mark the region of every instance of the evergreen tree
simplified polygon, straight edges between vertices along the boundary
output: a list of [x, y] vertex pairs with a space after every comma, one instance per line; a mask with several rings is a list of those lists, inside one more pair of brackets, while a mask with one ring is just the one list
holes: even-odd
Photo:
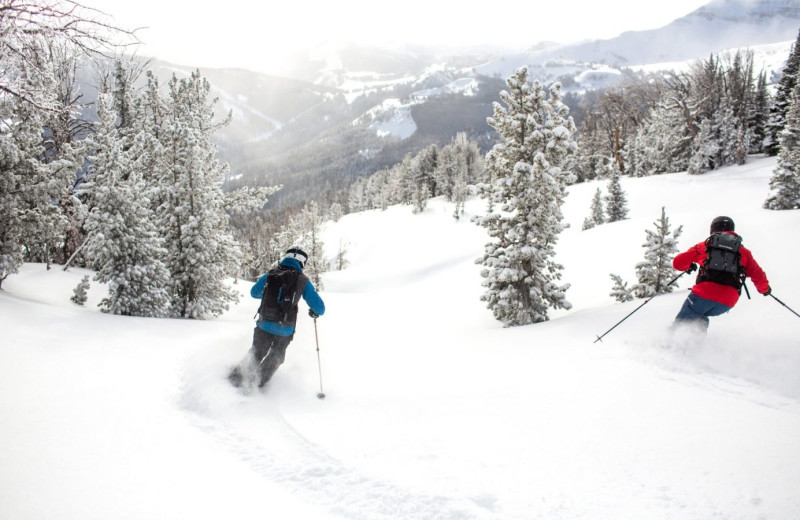
[[441, 195], [437, 185], [435, 173], [439, 164], [440, 158], [439, 159], [440, 151], [436, 145], [430, 145], [419, 152], [415, 159], [416, 166], [415, 175], [415, 181], [418, 193], [429, 193], [428, 198]]
[[765, 152], [772, 157], [779, 153], [780, 135], [785, 126], [787, 115], [797, 80], [798, 69], [800, 68], [800, 32], [792, 46], [777, 89], [767, 125], [764, 146]]
[[693, 144], [693, 154], [687, 170], [690, 174], [699, 174], [718, 167], [717, 160], [719, 156], [721, 147], [716, 135], [716, 131], [712, 119], [706, 119], [701, 122], [698, 134]]
[[606, 222], [615, 222], [627, 219], [628, 214], [627, 201], [627, 197], [622, 187], [621, 180], [621, 175], [618, 164], [615, 162], [610, 163], [610, 175], [607, 188], [608, 194], [605, 198], [606, 206], [606, 213], [607, 217]]
[[585, 120], [581, 125], [581, 131], [578, 140], [578, 145], [576, 154], [570, 158], [570, 162], [573, 164], [572, 168], [579, 182], [589, 181], [602, 177], [607, 169], [608, 160], [608, 146], [602, 133], [595, 127], [591, 125], [592, 120]]
[[[413, 213], [422, 213], [426, 209], [428, 201], [432, 196], [430, 192], [428, 183], [423, 183], [416, 186], [412, 202], [413, 202]], [[386, 210], [386, 207], [381, 208]]]
[[[69, 223], [59, 203], [67, 197], [78, 167], [74, 162], [54, 156], [48, 159], [47, 145], [52, 139], [45, 139], [44, 126], [51, 116], [46, 112], [20, 99], [12, 103], [12, 117], [27, 135], [18, 143], [23, 144], [27, 161], [19, 172], [24, 176], [23, 185], [20, 195], [23, 211], [21, 224], [26, 229], [22, 235], [22, 243], [25, 253], [25, 261], [44, 262], [49, 270], [52, 260], [51, 255], [60, 249]], [[57, 106], [56, 93], [56, 83], [51, 63], [30, 64], [26, 62], [20, 69], [28, 84], [38, 84], [41, 90], [49, 94], [52, 105]]]
[[187, 318], [204, 318], [221, 314], [237, 297], [237, 293], [226, 284], [226, 279], [238, 272], [242, 252], [229, 231], [222, 184], [228, 168], [216, 158], [217, 149], [212, 139], [214, 131], [230, 119], [219, 123], [214, 121], [213, 104], [217, 101], [210, 98], [210, 84], [196, 71], [188, 78], [178, 80], [174, 75], [169, 84], [169, 95], [159, 138], [164, 150], [163, 163], [167, 171], [158, 179], [165, 199], [158, 209], [159, 228], [164, 237], [167, 250], [166, 264], [170, 273], [170, 287], [171, 305], [174, 315]]
[[752, 153], [760, 153], [764, 151], [765, 140], [767, 135], [767, 125], [769, 118], [770, 95], [767, 84], [766, 72], [762, 71], [758, 77], [756, 91], [749, 123], [753, 135], [749, 152]]
[[765, 209], [779, 210], [796, 209], [800, 208], [800, 82], [795, 85], [784, 128], [780, 135], [780, 151], [777, 164], [770, 182], [771, 194], [764, 204]]
[[453, 216], [457, 222], [463, 216], [465, 209], [465, 205], [468, 194], [467, 173], [467, 169], [462, 167], [457, 174], [453, 186], [453, 197], [452, 199], [455, 204]]
[[89, 275], [85, 275], [79, 283], [75, 288], [72, 296], [70, 300], [78, 305], [83, 306], [87, 300], [88, 297], [87, 292], [90, 287]]
[[55, 262], [64, 264], [83, 243], [84, 235], [81, 227], [85, 212], [74, 190], [76, 174], [81, 171], [85, 160], [85, 136], [89, 134], [92, 128], [91, 123], [79, 115], [88, 109], [89, 105], [81, 101], [82, 97], [78, 78], [82, 69], [80, 57], [76, 49], [59, 40], [47, 40], [43, 46], [43, 50], [49, 58], [47, 65], [47, 72], [53, 79], [55, 110], [46, 112], [44, 122], [44, 162], [49, 165], [50, 170], [64, 175], [64, 183], [61, 187], [58, 199], [53, 201], [59, 212], [57, 229], [59, 233], [55, 235], [50, 234], [51, 239], [41, 241], [39, 249], [45, 258], [29, 257], [35, 261]]
[[627, 283], [619, 275], [613, 274], [609, 274], [614, 283], [610, 294], [617, 302], [624, 302], [633, 300], [634, 298], [632, 291], [627, 285]]
[[591, 215], [584, 220], [583, 230], [590, 229], [605, 222], [605, 213], [603, 205], [603, 199], [601, 189], [597, 188], [590, 207]]
[[343, 270], [348, 267], [349, 263], [347, 259], [348, 250], [347, 245], [343, 240], [340, 240], [338, 249], [334, 260], [335, 264], [335, 270]]
[[719, 144], [719, 151], [718, 158], [715, 162], [717, 168], [725, 165], [738, 164], [744, 164], [746, 153], [748, 147], [746, 131], [739, 119], [736, 115], [728, 97], [724, 97], [722, 101], [721, 106], [712, 119], [712, 123], [716, 126], [716, 139]]
[[268, 254], [268, 260], [266, 268], [262, 270], [260, 274], [267, 271], [271, 267], [282, 259], [286, 251], [295, 245], [300, 245], [298, 238], [301, 232], [295, 218], [291, 218], [288, 222], [281, 227], [270, 239]]
[[435, 183], [438, 191], [433, 196], [443, 195], [447, 201], [453, 201], [456, 178], [458, 177], [463, 169], [462, 160], [458, 150], [455, 146], [447, 145], [441, 149], [438, 156], [438, 160], [434, 176]]
[[732, 117], [727, 120], [732, 126], [729, 132], [730, 138], [722, 134], [721, 139], [723, 143], [730, 142], [726, 164], [745, 164], [747, 156], [754, 138], [754, 129], [752, 125], [757, 93], [756, 88], [756, 80], [754, 76], [754, 55], [752, 50], [737, 50], [733, 57], [728, 60], [724, 76], [724, 102], [730, 108]]
[[670, 223], [663, 206], [661, 216], [655, 223], [656, 231], [646, 230], [647, 240], [642, 247], [646, 248], [645, 260], [636, 265], [638, 284], [633, 286], [632, 291], [638, 298], [647, 298], [657, 294], [671, 292], [675, 287], [667, 285], [673, 273], [672, 260], [677, 252], [677, 240], [682, 231], [682, 226], [678, 226], [674, 232], [670, 232]]
[[548, 308], [572, 308], [564, 296], [569, 284], [560, 284], [562, 266], [554, 262], [555, 248], [559, 233], [565, 228], [561, 211], [567, 184], [575, 178], [561, 168], [565, 160], [576, 148], [573, 138], [575, 127], [567, 107], [562, 103], [561, 86], [557, 83], [551, 87], [549, 100], [541, 82], [528, 83], [528, 71], [524, 67], [519, 69], [507, 80], [508, 90], [499, 93], [505, 107], [495, 101], [493, 115], [487, 122], [499, 133], [500, 141], [487, 155], [485, 164], [493, 181], [484, 195], [500, 208], [474, 221], [486, 228], [492, 241], [485, 246], [484, 257], [478, 261], [484, 266], [482, 274], [486, 291], [482, 297], [497, 319], [508, 327], [546, 321]]
[[[68, 222], [57, 204], [69, 189], [74, 172], [58, 163], [44, 163], [45, 149], [42, 131], [44, 123], [44, 112], [34, 104], [20, 97], [0, 98], [0, 287], [7, 276], [15, 272], [28, 254], [28, 260], [46, 261], [49, 265], [48, 253], [58, 244], [62, 243]], [[48, 78], [37, 76], [39, 69], [21, 66], [18, 72], [27, 76], [22, 83], [37, 84], [46, 83]], [[48, 87], [41, 85], [29, 88], [44, 93]]]
[[342, 217], [344, 213], [342, 206], [339, 202], [335, 202], [331, 204], [328, 210], [328, 219], [335, 223], [339, 221]]
[[321, 275], [329, 269], [325, 254], [325, 247], [322, 238], [322, 233], [325, 222], [321, 214], [317, 203], [311, 200], [297, 217], [294, 227], [297, 233], [295, 240], [304, 246], [309, 258], [304, 270], [305, 273], [318, 289], [324, 289]]
[[97, 133], [90, 138], [89, 146], [94, 152], [89, 158], [92, 164], [90, 172], [93, 206], [85, 225], [91, 238], [87, 246], [87, 255], [91, 260], [96, 271], [95, 280], [109, 285], [109, 295], [100, 302], [102, 311], [123, 315], [159, 317], [167, 316], [169, 311], [169, 298], [167, 290], [169, 275], [162, 260], [166, 252], [154, 224], [142, 177], [123, 148], [125, 141], [114, 126], [117, 115], [111, 109], [112, 101], [110, 95], [100, 95], [97, 104], [99, 127]]

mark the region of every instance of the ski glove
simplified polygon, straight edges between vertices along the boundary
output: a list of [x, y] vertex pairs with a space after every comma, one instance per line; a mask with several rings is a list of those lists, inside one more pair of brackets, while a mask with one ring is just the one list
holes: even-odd
[[770, 295], [771, 293], [771, 286], [768, 286], [768, 287], [767, 291], [762, 294], [765, 296], [765, 297]]
[[320, 316], [311, 309], [310, 308], [308, 313], [311, 318], [315, 319], [319, 317]]
[[686, 272], [686, 273], [690, 273], [689, 274], [697, 270], [698, 266], [698, 264], [694, 263], [693, 262]]

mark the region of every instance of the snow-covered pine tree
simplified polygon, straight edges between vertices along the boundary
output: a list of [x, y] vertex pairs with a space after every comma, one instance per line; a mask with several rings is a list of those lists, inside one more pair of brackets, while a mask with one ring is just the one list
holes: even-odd
[[168, 251], [166, 262], [170, 275], [171, 307], [175, 316], [200, 319], [220, 315], [238, 295], [225, 281], [239, 270], [241, 252], [229, 229], [222, 186], [228, 168], [217, 160], [217, 149], [212, 139], [214, 131], [230, 119], [219, 122], [214, 121], [213, 106], [216, 100], [210, 98], [210, 84], [196, 70], [190, 77], [178, 80], [174, 75], [170, 83], [165, 118], [160, 129], [159, 139], [164, 146], [164, 163], [167, 170], [159, 177], [160, 188], [166, 196], [158, 214], [159, 230], [163, 234]]
[[674, 286], [667, 285], [673, 276], [674, 272], [672, 265], [672, 259], [678, 251], [677, 240], [682, 232], [682, 226], [678, 226], [672, 233], [670, 229], [670, 223], [663, 206], [661, 216], [654, 224], [657, 231], [646, 230], [647, 240], [642, 247], [646, 248], [644, 261], [637, 264], [636, 269], [638, 281], [632, 288], [633, 293], [636, 297], [645, 298], [658, 294], [672, 292]]
[[260, 272], [259, 276], [271, 268], [282, 259], [286, 251], [294, 245], [299, 245], [298, 234], [296, 219], [291, 219], [275, 233], [270, 237], [266, 266], [267, 267]]
[[[5, 96], [0, 99], [0, 287], [7, 276], [16, 272], [27, 254], [29, 261], [49, 261], [48, 252], [63, 239], [68, 222], [57, 204], [69, 189], [75, 172], [56, 163], [47, 164], [41, 160], [45, 155], [45, 147], [42, 133], [46, 111], [38, 107], [39, 103], [53, 105], [52, 100], [42, 97], [32, 101], [21, 97]], [[18, 81], [27, 89], [45, 96], [51, 84], [50, 78], [39, 74], [39, 69], [32, 69], [23, 64], [14, 72], [24, 77]]]
[[328, 210], [328, 219], [335, 223], [339, 221], [342, 217], [344, 213], [342, 206], [339, 202], [333, 202], [330, 206]]
[[778, 210], [796, 209], [800, 208], [800, 81], [795, 86], [787, 113], [784, 127], [779, 137], [780, 141], [780, 149], [777, 165], [770, 180], [770, 195], [764, 204], [765, 209]]
[[731, 104], [729, 96], [724, 96], [720, 106], [712, 119], [713, 123], [716, 127], [717, 141], [719, 144], [719, 152], [717, 160], [715, 162], [715, 167], [718, 168], [726, 165], [739, 164], [744, 164], [748, 144], [744, 129]]
[[439, 151], [437, 164], [433, 174], [434, 180], [438, 191], [434, 196], [443, 195], [447, 201], [452, 201], [454, 196], [454, 187], [456, 180], [463, 168], [461, 163], [462, 159], [455, 146], [447, 145]]
[[94, 280], [108, 284], [108, 295], [100, 303], [100, 308], [105, 312], [127, 316], [165, 317], [169, 315], [169, 296], [167, 290], [169, 275], [163, 261], [166, 251], [153, 221], [153, 216], [141, 173], [134, 168], [129, 156], [138, 154], [135, 146], [128, 152], [122, 151], [126, 140], [121, 138], [115, 126], [116, 114], [112, 109], [113, 100], [109, 94], [100, 94], [97, 103], [98, 129], [87, 143], [92, 153], [89, 157], [91, 168], [89, 172], [93, 206], [85, 223], [87, 233], [91, 236], [86, 248], [86, 254], [96, 272]]
[[[427, 203], [432, 196], [427, 183], [425, 183], [416, 185], [416, 190], [413, 197], [413, 213], [420, 213], [424, 212], [427, 207]], [[381, 208], [386, 210], [386, 207]]]
[[348, 190], [348, 197], [347, 202], [348, 212], [360, 212], [365, 210], [368, 208], [368, 204], [365, 192], [366, 192], [366, 179], [360, 178], [354, 182]]
[[630, 301], [634, 299], [631, 288], [629, 288], [626, 282], [619, 275], [613, 274], [609, 274], [614, 284], [610, 294], [617, 302], [623, 302]]
[[452, 201], [454, 202], [454, 209], [453, 216], [458, 222], [464, 214], [466, 200], [469, 193], [467, 178], [467, 168], [461, 168], [458, 172], [454, 180]]
[[22, 237], [24, 232], [21, 218], [24, 208], [20, 195], [18, 183], [26, 177], [19, 170], [25, 167], [27, 157], [22, 144], [17, 140], [26, 133], [19, 134], [20, 126], [12, 121], [11, 124], [4, 124], [0, 130], [0, 289], [3, 282], [8, 276], [17, 272], [23, 261]]
[[321, 275], [330, 269], [325, 256], [325, 247], [322, 238], [322, 233], [325, 221], [321, 214], [317, 203], [311, 200], [296, 218], [294, 227], [297, 233], [295, 240], [304, 247], [309, 256], [304, 272], [318, 289], [323, 289]]
[[627, 219], [628, 214], [627, 201], [627, 196], [621, 184], [621, 175], [617, 161], [612, 161], [609, 165], [609, 178], [607, 188], [608, 193], [605, 198], [606, 208], [606, 222], [615, 222]]
[[415, 182], [422, 192], [422, 187], [426, 186], [430, 197], [439, 196], [441, 193], [437, 185], [435, 173], [439, 163], [439, 148], [435, 145], [430, 145], [420, 151], [415, 158], [416, 168], [416, 172]]
[[603, 204], [603, 196], [600, 188], [597, 189], [593, 197], [590, 209], [590, 216], [585, 219], [582, 230], [590, 229], [598, 225], [605, 223], [605, 212]]
[[486, 290], [482, 298], [497, 319], [507, 327], [546, 321], [548, 308], [572, 308], [564, 296], [569, 284], [559, 284], [563, 267], [554, 261], [555, 249], [559, 234], [565, 227], [561, 210], [568, 184], [575, 178], [562, 169], [566, 157], [575, 151], [574, 133], [575, 127], [568, 109], [562, 102], [561, 85], [557, 83], [550, 87], [550, 99], [539, 81], [528, 84], [528, 69], [523, 67], [507, 79], [508, 89], [499, 94], [505, 106], [494, 102], [494, 114], [487, 122], [499, 133], [500, 141], [486, 156], [486, 166], [493, 181], [486, 189], [484, 196], [498, 205], [498, 209], [474, 220], [477, 224], [485, 227], [492, 241], [485, 246], [484, 256], [478, 260], [484, 267], [481, 273]]
[[347, 259], [348, 249], [349, 244], [342, 239], [340, 239], [339, 246], [334, 260], [335, 266], [335, 270], [342, 270], [346, 268], [349, 264], [349, 260]]
[[753, 135], [749, 152], [753, 154], [763, 152], [767, 133], [767, 125], [769, 118], [769, 108], [771, 99], [767, 84], [767, 79], [766, 72], [762, 71], [758, 77], [755, 96], [753, 100], [752, 110], [750, 116], [748, 125], [752, 130]]
[[581, 130], [576, 154], [571, 158], [570, 162], [574, 164], [573, 168], [578, 181], [581, 182], [592, 180], [602, 177], [607, 169], [606, 163], [608, 162], [607, 153], [608, 146], [604, 135], [593, 126], [586, 119], [581, 126]]
[[[64, 230], [50, 240], [50, 251], [43, 247], [46, 263], [53, 259], [57, 263], [65, 264], [83, 242], [84, 238], [81, 226], [84, 214], [80, 199], [76, 196], [73, 188], [77, 174], [82, 168], [85, 161], [85, 148], [83, 139], [91, 127], [91, 123], [80, 116], [90, 105], [81, 101], [79, 78], [84, 61], [80, 57], [77, 50], [61, 40], [47, 40], [44, 45], [50, 59], [46, 69], [53, 78], [55, 110], [47, 112], [44, 123], [45, 149], [44, 160], [52, 171], [63, 172], [65, 181], [61, 188], [61, 194], [58, 200], [54, 200], [52, 205], [57, 205], [59, 212], [59, 231]], [[42, 246], [49, 241], [44, 240]]]
[[400, 164], [391, 169], [394, 171], [393, 176], [398, 198], [396, 199], [398, 203], [408, 205], [413, 204], [414, 196], [416, 189], [414, 179], [416, 170], [415, 159], [411, 154], [406, 154]]
[[70, 300], [78, 305], [83, 306], [87, 300], [88, 297], [87, 292], [90, 287], [90, 280], [88, 275], [85, 275], [79, 283], [75, 288], [72, 296]]
[[773, 103], [770, 109], [769, 119], [766, 126], [766, 136], [764, 140], [764, 148], [766, 153], [771, 156], [778, 155], [780, 143], [780, 134], [784, 128], [787, 115], [797, 80], [797, 75], [800, 68], [800, 32], [792, 46], [780, 79]]
[[458, 220], [463, 216], [465, 203], [470, 191], [469, 186], [478, 182], [484, 177], [484, 168], [483, 161], [477, 143], [468, 140], [465, 133], [458, 133], [451, 144], [447, 148], [453, 149], [458, 159], [457, 163], [458, 167], [453, 180], [451, 200], [455, 203], [454, 218]]
[[635, 148], [631, 150], [631, 171], [634, 176], [645, 176], [685, 170], [688, 165], [691, 148], [691, 136], [683, 117], [683, 111], [673, 103], [659, 103], [651, 109], [649, 121], [638, 128], [635, 143]]
[[716, 159], [719, 157], [720, 149], [720, 144], [717, 138], [713, 122], [711, 119], [704, 119], [700, 124], [698, 133], [693, 143], [693, 153], [687, 169], [688, 173], [696, 175], [717, 167]]
[[135, 146], [127, 152], [123, 151], [124, 143], [133, 141], [121, 138], [115, 126], [116, 114], [112, 109], [113, 101], [109, 94], [100, 94], [97, 103], [98, 127], [96, 133], [88, 139], [91, 167], [89, 174], [93, 205], [85, 224], [87, 232], [91, 237], [86, 247], [86, 253], [96, 272], [94, 280], [108, 284], [109, 293], [100, 303], [101, 310], [115, 314], [134, 316], [164, 317], [169, 315], [169, 297], [168, 292], [169, 274], [162, 260], [167, 252], [154, 224], [149, 200], [146, 196], [145, 184], [140, 172], [134, 168], [130, 156], [139, 155]]
[[54, 110], [61, 110], [57, 96], [57, 84], [53, 62], [43, 48], [47, 45], [39, 40], [29, 44], [38, 48], [33, 53], [44, 61], [33, 63], [22, 59], [16, 73], [21, 76], [20, 81], [47, 98], [46, 103], [50, 108], [46, 110], [27, 100], [13, 97], [9, 99], [10, 118], [6, 120], [8, 125], [16, 125], [17, 142], [25, 157], [16, 174], [21, 175], [18, 194], [21, 211], [19, 224], [24, 227], [21, 239], [26, 261], [43, 262], [50, 268], [52, 257], [62, 245], [69, 222], [59, 203], [68, 196], [78, 168], [76, 162], [62, 159], [51, 152], [49, 159], [47, 143], [52, 143], [52, 137], [45, 138], [44, 131], [45, 125], [51, 118]]

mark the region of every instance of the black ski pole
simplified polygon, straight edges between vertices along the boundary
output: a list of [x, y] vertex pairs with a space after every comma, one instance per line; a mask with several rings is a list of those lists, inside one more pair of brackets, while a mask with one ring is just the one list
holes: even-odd
[[[599, 341], [617, 327], [640, 309], [646, 304], [661, 293], [657, 293], [646, 300], [630, 313], [603, 334], [597, 337], [597, 339], [593, 342], [595, 343]], [[674, 283], [681, 277], [685, 274], [691, 272], [691, 268], [689, 271], [685, 271], [680, 274], [670, 281], [666, 286], [672, 285]]]
[[795, 315], [799, 317], [800, 317], [800, 314], [799, 314], [779, 299], [770, 293], [770, 297], [771, 296], [779, 303], [786, 308]]
[[316, 350], [318, 359], [319, 375], [320, 386], [320, 390], [317, 394], [317, 399], [325, 399], [326, 395], [323, 391], [322, 378], [321, 362], [320, 355], [319, 343], [317, 327], [317, 321], [314, 317], [314, 322], [316, 345]]

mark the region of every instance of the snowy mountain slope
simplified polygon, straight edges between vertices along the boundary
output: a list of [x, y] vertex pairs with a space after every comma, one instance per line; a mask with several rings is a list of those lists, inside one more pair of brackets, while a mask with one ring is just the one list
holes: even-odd
[[613, 66], [629, 66], [694, 59], [732, 48], [749, 47], [796, 39], [800, 22], [800, 0], [715, 0], [664, 27], [647, 31], [630, 31], [608, 40], [598, 40], [537, 53], [535, 62], [540, 63], [555, 59], [564, 59], [607, 64]]
[[[331, 42], [303, 51], [287, 60], [288, 67], [272, 76], [239, 69], [201, 69], [219, 96], [220, 117], [232, 111], [232, 123], [215, 134], [221, 160], [230, 165], [230, 178], [237, 185], [281, 184], [285, 187], [270, 200], [274, 208], [301, 203], [304, 196], [323, 197], [322, 190], [346, 188], [356, 179], [396, 164], [402, 157], [432, 143], [444, 146], [459, 132], [465, 132], [486, 151], [492, 144], [484, 123], [506, 79], [522, 64], [530, 67], [532, 78], [547, 82], [562, 81], [565, 93], [578, 93], [617, 85], [625, 67], [655, 71], [686, 68], [691, 61], [731, 49], [781, 45], [781, 50], [761, 62], [756, 50], [757, 71], [762, 63], [771, 81], [780, 73], [799, 25], [798, 0], [715, 1], [686, 17], [655, 31], [626, 33], [614, 39], [566, 47], [533, 41], [527, 50], [508, 54], [484, 49], [458, 49], [369, 47]], [[156, 61], [164, 84], [172, 73], [187, 74], [196, 69]], [[447, 124], [425, 124], [445, 120]]]
[[[800, 280], [795, 274], [796, 241], [785, 238], [800, 226], [800, 211], [769, 212], [760, 208], [775, 159], [754, 158], [749, 164], [699, 176], [676, 174], [622, 181], [630, 200], [631, 220], [580, 231], [598, 182], [572, 186], [563, 212], [570, 225], [557, 246], [574, 311], [554, 313], [550, 322], [504, 330], [480, 301], [480, 267], [474, 263], [486, 239], [482, 230], [465, 220], [455, 222], [450, 205], [437, 199], [419, 216], [406, 206], [348, 216], [327, 227], [325, 239], [331, 252], [346, 243], [350, 268], [326, 274], [324, 296], [329, 311], [317, 321], [325, 401], [314, 398], [320, 384], [313, 324], [303, 313], [286, 361], [265, 393], [243, 397], [224, 382], [225, 371], [243, 355], [250, 339], [255, 300], [247, 298], [217, 320], [205, 322], [127, 318], [97, 312], [103, 288], [93, 285], [85, 309], [67, 301], [84, 270], [61, 271], [31, 264], [5, 282], [0, 302], [0, 517], [17, 519], [194, 518], [273, 516], [289, 519], [555, 519], [684, 518], [787, 519], [800, 510], [800, 379], [800, 320], [769, 298], [755, 295], [712, 323], [708, 337], [699, 345], [684, 341], [663, 349], [667, 329], [687, 292], [658, 296], [598, 344], [592, 341], [641, 303], [616, 304], [609, 296], [611, 271], [631, 280], [648, 230], [664, 205], [673, 226], [683, 224], [682, 249], [705, 237], [710, 219], [728, 213], [771, 279], [776, 296], [800, 308]], [[483, 201], [469, 202], [467, 214], [480, 213]], [[243, 296], [250, 285], [240, 281]]]

